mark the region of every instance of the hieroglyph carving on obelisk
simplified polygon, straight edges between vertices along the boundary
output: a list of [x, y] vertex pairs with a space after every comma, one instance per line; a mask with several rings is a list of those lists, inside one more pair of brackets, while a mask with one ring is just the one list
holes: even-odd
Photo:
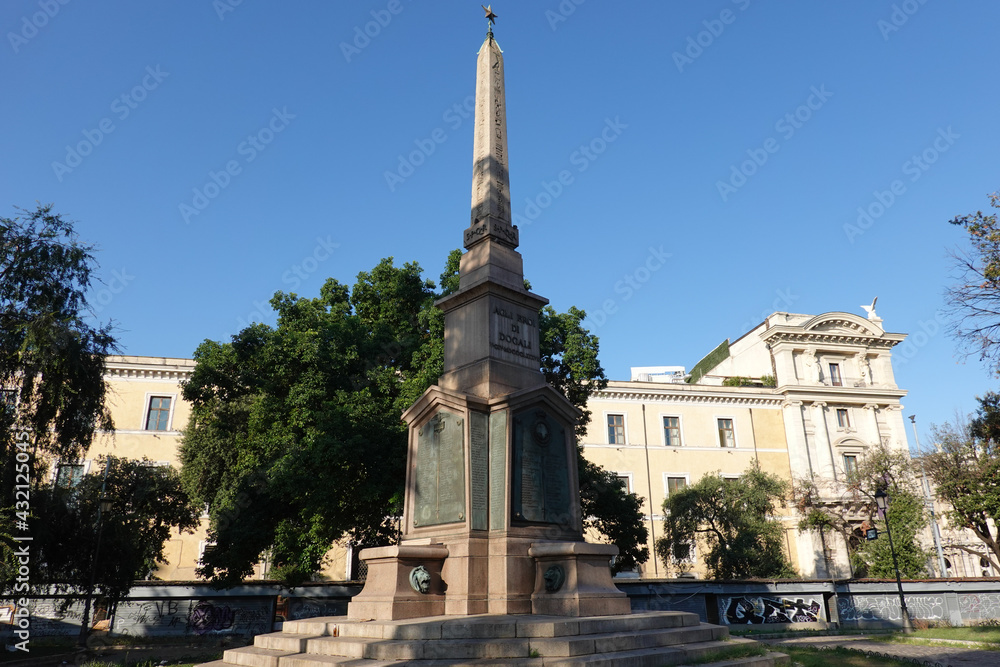
[[[471, 216], [471, 225], [474, 229], [478, 223], [486, 223], [491, 228], [496, 226], [488, 223], [498, 222], [509, 228], [511, 224], [510, 196], [508, 172], [507, 139], [503, 62], [502, 53], [491, 32], [478, 53], [474, 146], [474, 163]], [[495, 229], [484, 230], [485, 234], [498, 233]]]

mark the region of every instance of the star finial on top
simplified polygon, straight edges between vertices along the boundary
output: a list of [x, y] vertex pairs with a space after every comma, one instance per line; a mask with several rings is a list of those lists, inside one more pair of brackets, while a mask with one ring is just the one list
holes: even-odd
[[491, 27], [494, 23], [497, 16], [491, 9], [491, 6], [486, 6], [480, 5], [485, 10], [486, 14], [485, 18], [487, 18]]

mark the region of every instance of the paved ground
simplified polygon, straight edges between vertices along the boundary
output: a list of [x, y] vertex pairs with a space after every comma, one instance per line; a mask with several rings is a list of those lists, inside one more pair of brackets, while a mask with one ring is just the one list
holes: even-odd
[[1000, 652], [977, 650], [964, 646], [952, 644], [932, 645], [934, 646], [880, 642], [872, 641], [862, 636], [819, 636], [813, 637], [760, 640], [764, 643], [778, 647], [788, 644], [813, 647], [832, 646], [840, 646], [856, 650], [871, 651], [906, 658], [917, 659], [926, 664], [933, 665], [939, 664], [945, 667], [1000, 667]]

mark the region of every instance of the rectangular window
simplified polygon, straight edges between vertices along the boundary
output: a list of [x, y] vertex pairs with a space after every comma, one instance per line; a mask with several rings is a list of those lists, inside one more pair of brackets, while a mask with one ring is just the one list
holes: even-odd
[[81, 482], [84, 475], [85, 467], [83, 464], [58, 464], [55, 481], [57, 487], [70, 489], [75, 487]]
[[664, 439], [665, 446], [680, 446], [681, 444], [679, 421], [679, 417], [663, 417]]
[[16, 409], [17, 401], [17, 391], [13, 389], [0, 389], [0, 411], [7, 412], [12, 412]]
[[167, 430], [169, 421], [171, 401], [171, 397], [157, 397], [153, 396], [150, 400], [146, 423], [146, 430], [163, 431]]
[[667, 476], [667, 492], [668, 496], [685, 489], [687, 485], [687, 481], [685, 477], [673, 477]]
[[721, 475], [722, 480], [727, 484], [731, 484], [739, 481], [740, 477], [739, 475]]
[[836, 409], [838, 427], [843, 428], [849, 428], [851, 424], [848, 409]]
[[839, 363], [829, 363], [829, 375], [830, 381], [832, 386], [843, 386]]
[[607, 416], [608, 432], [608, 444], [625, 444], [624, 415], [618, 414], [612, 414]]
[[631, 485], [631, 478], [627, 475], [617, 475], [617, 479], [621, 481], [627, 494], [632, 492]]
[[849, 474], [855, 472], [857, 469], [857, 456], [855, 455], [846, 454], [843, 456], [844, 464], [844, 469], [845, 473]]
[[720, 447], [728, 448], [735, 448], [735, 439], [733, 419], [721, 418], [717, 420]]

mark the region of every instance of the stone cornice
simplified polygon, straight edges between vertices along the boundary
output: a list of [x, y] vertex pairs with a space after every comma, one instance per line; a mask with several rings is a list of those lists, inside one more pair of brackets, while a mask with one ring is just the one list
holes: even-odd
[[681, 384], [672, 389], [670, 385], [659, 385], [655, 387], [609, 387], [593, 394], [590, 401], [608, 401], [664, 403], [711, 404], [721, 404], [757, 407], [780, 408], [784, 398], [770, 390], [760, 390], [743, 393], [727, 388], [723, 391], [712, 391], [703, 386], [692, 387], [684, 390]]
[[189, 379], [196, 363], [190, 359], [156, 357], [122, 356], [116, 356], [106, 358], [106, 370], [105, 377], [110, 380], [135, 380], [169, 382], [178, 383]]
[[781, 326], [776, 326], [763, 333], [761, 337], [764, 341], [773, 346], [782, 343], [804, 345], [829, 345], [862, 346], [867, 348], [890, 349], [905, 339], [905, 334], [895, 334], [887, 333], [880, 337], [859, 331], [852, 332], [844, 331], [805, 330], [799, 327]]
[[778, 393], [784, 396], [787, 401], [796, 401], [810, 403], [815, 403], [819, 402], [841, 404], [846, 403], [854, 403], [864, 406], [872, 404], [882, 407], [898, 405], [900, 400], [909, 392], [901, 389], [846, 387], [783, 385], [777, 388]]

